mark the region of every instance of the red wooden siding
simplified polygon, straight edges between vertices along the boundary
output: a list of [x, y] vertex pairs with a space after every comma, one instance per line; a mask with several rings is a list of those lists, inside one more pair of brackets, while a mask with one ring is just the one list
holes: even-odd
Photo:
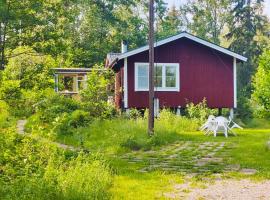
[[[208, 106], [214, 108], [233, 108], [234, 103], [233, 68], [233, 57], [223, 54], [212, 49], [185, 38], [182, 38], [173, 42], [165, 44], [157, 48], [155, 52], [155, 62], [162, 63], [180, 63], [180, 92], [155, 92], [155, 97], [159, 99], [161, 107], [172, 107], [185, 106], [189, 102], [197, 103], [203, 100], [204, 96], [207, 100]], [[148, 62], [148, 51], [147, 51], [128, 57], [128, 108], [143, 108], [148, 107], [148, 92], [135, 92], [134, 79], [134, 75], [135, 71], [134, 66], [134, 62]]]

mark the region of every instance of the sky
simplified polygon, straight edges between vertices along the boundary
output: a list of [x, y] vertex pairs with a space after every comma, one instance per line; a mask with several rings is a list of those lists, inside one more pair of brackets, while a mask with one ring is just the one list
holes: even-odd
[[[169, 6], [173, 5], [174, 3], [177, 7], [178, 6], [182, 3], [184, 3], [187, 1], [185, 0], [165, 0], [166, 4], [167, 2]], [[270, 19], [270, 0], [265, 0], [265, 11], [264, 9], [265, 14], [267, 14]]]

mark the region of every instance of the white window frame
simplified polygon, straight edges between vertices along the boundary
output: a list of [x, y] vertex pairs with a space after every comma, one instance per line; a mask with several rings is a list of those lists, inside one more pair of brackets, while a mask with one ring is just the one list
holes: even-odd
[[[180, 90], [180, 67], [179, 63], [156, 63], [153, 65], [157, 66], [156, 65], [162, 66], [162, 87], [155, 87], [154, 90], [157, 91], [164, 91], [179, 92]], [[166, 87], [166, 69], [167, 65], [169, 67], [176, 67], [176, 87]], [[142, 65], [147, 65], [149, 70], [149, 63], [136, 62], [135, 65], [135, 71], [134, 75], [135, 85], [135, 91], [149, 91], [149, 88], [139, 88], [138, 85], [138, 67]], [[149, 82], [149, 78], [148, 76], [148, 80]]]

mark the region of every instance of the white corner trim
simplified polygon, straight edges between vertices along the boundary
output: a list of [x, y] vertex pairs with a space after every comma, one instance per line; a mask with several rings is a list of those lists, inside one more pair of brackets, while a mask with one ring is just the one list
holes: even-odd
[[[161, 65], [162, 67], [162, 87], [154, 87], [154, 91], [158, 91], [175, 92], [180, 92], [180, 64], [178, 63], [154, 63], [155, 67], [157, 65]], [[176, 86], [177, 87], [171, 88], [165, 86], [166, 81], [165, 70], [165, 66], [171, 66], [176, 67]], [[137, 62], [135, 64], [134, 62], [134, 67], [135, 71], [134, 75], [135, 87], [135, 92], [142, 91], [149, 91], [149, 88], [139, 88], [138, 85], [138, 67], [142, 65], [147, 65], [149, 70], [149, 63]], [[147, 74], [149, 74], [148, 72]]]
[[235, 56], [233, 59], [233, 76], [234, 92], [234, 108], [237, 108], [237, 64]]
[[[182, 33], [157, 42], [154, 46], [157, 47], [162, 45], [176, 40], [181, 38], [185, 37], [189, 39], [204, 45], [221, 52], [225, 54], [229, 55], [242, 61], [247, 61], [247, 58], [241, 55], [231, 51], [227, 49], [212, 43], [197, 37], [190, 34], [186, 32], [182, 32]], [[140, 48], [124, 53], [120, 55], [118, 59], [120, 60], [147, 50], [149, 49], [149, 45], [147, 45]]]
[[124, 108], [128, 108], [128, 73], [127, 62], [127, 58], [125, 58], [124, 61]]

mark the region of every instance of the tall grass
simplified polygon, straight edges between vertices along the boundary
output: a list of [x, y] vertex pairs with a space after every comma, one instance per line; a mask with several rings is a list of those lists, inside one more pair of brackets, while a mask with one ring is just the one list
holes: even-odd
[[74, 152], [69, 152], [56, 148], [54, 145], [29, 138], [31, 137], [16, 135], [14, 127], [0, 130], [0, 199], [67, 199], [81, 200], [94, 199], [107, 199], [111, 196], [109, 190], [112, 184], [112, 174], [107, 164], [101, 159], [99, 155], [82, 153], [78, 154]]
[[143, 149], [145, 150], [173, 142], [181, 138], [183, 133], [197, 130], [199, 125], [198, 120], [193, 119], [189, 119], [185, 117], [177, 116], [169, 111], [167, 110], [163, 110], [155, 121], [155, 135], [151, 137], [148, 136], [147, 131], [147, 119], [143, 117], [138, 117], [135, 119], [129, 119], [121, 117], [109, 120], [95, 120], [87, 127], [78, 129], [76, 133], [72, 135], [58, 135], [58, 140], [62, 142], [74, 145], [80, 145], [80, 141], [83, 140], [83, 146], [94, 151], [104, 151], [112, 153], [122, 151]]

